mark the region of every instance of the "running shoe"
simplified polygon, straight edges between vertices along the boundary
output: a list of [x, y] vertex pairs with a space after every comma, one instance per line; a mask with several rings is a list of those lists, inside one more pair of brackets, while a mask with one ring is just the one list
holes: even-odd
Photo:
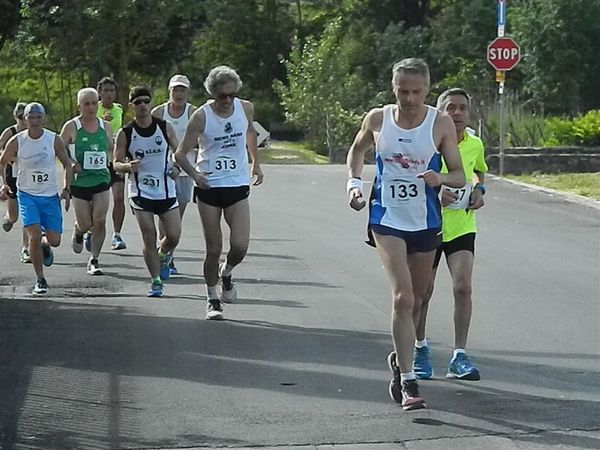
[[237, 298], [237, 291], [232, 281], [232, 275], [226, 276], [221, 275], [224, 270], [226, 266], [226, 262], [223, 262], [219, 267], [219, 275], [221, 279], [222, 285], [222, 291], [221, 300], [225, 303], [233, 303]]
[[391, 398], [398, 403], [400, 403], [405, 411], [420, 409], [427, 407], [424, 400], [419, 393], [418, 386], [416, 380], [409, 380], [402, 382], [400, 370], [396, 362], [396, 352], [392, 351], [388, 356], [388, 365], [393, 375], [392, 379], [389, 386], [389, 393]]
[[149, 291], [147, 295], [149, 297], [162, 297], [163, 295], [163, 284], [161, 283], [155, 283], [153, 282]]
[[53, 252], [50, 246], [46, 244], [41, 246], [43, 258], [43, 265], [47, 267], [51, 266], [52, 265], [54, 261], [54, 257]]
[[37, 280], [32, 291], [33, 295], [43, 295], [47, 294], [48, 289], [48, 285], [46, 280], [42, 277]]
[[103, 273], [99, 265], [98, 259], [94, 258], [91, 258], [88, 263], [87, 266], [87, 272], [89, 275], [96, 276], [103, 275]]
[[415, 347], [413, 357], [413, 370], [415, 374], [418, 379], [427, 380], [432, 378], [434, 373], [432, 368], [429, 354], [430, 354], [429, 348], [427, 345], [422, 347]]
[[91, 252], [92, 250], [92, 244], [91, 239], [92, 237], [90, 232], [86, 232], [84, 235], [84, 246], [87, 252]]
[[113, 237], [112, 242], [112, 250], [122, 250], [127, 248], [126, 244], [123, 240], [120, 235], [118, 235]]
[[23, 263], [31, 263], [31, 259], [30, 257], [29, 250], [26, 248], [22, 248], [21, 252], [20, 253], [20, 262]]
[[471, 362], [465, 353], [459, 353], [455, 358], [451, 360], [446, 377], [448, 378], [471, 381], [476, 381], [480, 380], [480, 375], [479, 371]]
[[83, 243], [83, 234], [79, 234], [76, 232], [76, 228], [74, 226], [72, 237], [72, 247], [74, 252], [78, 254], [82, 252], [84, 246]]
[[170, 266], [169, 268], [170, 261], [170, 257], [168, 254], [163, 257], [160, 257], [160, 270], [159, 275], [161, 280], [163, 281], [167, 281], [170, 277]]
[[210, 299], [207, 301], [206, 312], [206, 320], [224, 320], [223, 311], [223, 306], [222, 302], [218, 299]]
[[171, 255], [171, 259], [169, 265], [170, 275], [176, 275], [178, 274], [178, 270], [175, 265], [174, 263], [174, 259]]
[[2, 227], [5, 232], [9, 232], [13, 227], [14, 223], [9, 220], [8, 216], [4, 216], [2, 223]]

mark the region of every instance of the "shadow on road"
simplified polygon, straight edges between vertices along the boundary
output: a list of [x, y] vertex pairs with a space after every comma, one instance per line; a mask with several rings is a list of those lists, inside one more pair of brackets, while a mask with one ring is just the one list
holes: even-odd
[[[163, 447], [199, 444], [226, 446], [249, 444], [200, 434], [171, 436], [149, 442], [141, 429], [137, 377], [183, 380], [205, 385], [259, 389], [309, 397], [371, 402], [389, 405], [390, 411], [402, 412], [387, 396], [388, 375], [384, 360], [391, 347], [388, 333], [300, 327], [267, 322], [208, 321], [143, 315], [135, 308], [113, 307], [48, 301], [0, 300], [0, 446], [6, 449], [21, 447], [72, 449], [80, 448]], [[464, 384], [443, 381], [432, 381], [421, 385], [432, 410], [481, 420], [518, 431], [512, 438], [527, 441], [527, 434], [543, 430], [578, 429], [587, 430], [600, 428], [597, 396], [587, 401], [544, 397], [486, 387], [476, 383]], [[564, 380], [564, 370], [551, 367], [542, 368], [512, 363], [510, 370], [520, 373], [522, 384], [535, 384], [535, 375], [543, 369], [546, 377]], [[429, 420], [421, 425], [446, 426], [480, 434], [496, 434], [490, 429], [462, 425], [458, 422]], [[495, 370], [506, 366], [505, 359], [489, 357], [480, 361], [486, 374], [492, 377]], [[569, 436], [569, 444], [587, 448], [600, 448], [600, 439]], [[566, 442], [549, 433], [535, 439], [537, 443], [557, 444]], [[433, 357], [441, 359], [441, 354], [433, 353]], [[202, 422], [194, 425], [201, 430]]]

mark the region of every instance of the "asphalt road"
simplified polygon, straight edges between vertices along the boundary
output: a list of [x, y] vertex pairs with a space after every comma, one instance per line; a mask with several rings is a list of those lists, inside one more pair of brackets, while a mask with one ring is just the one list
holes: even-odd
[[204, 248], [198, 214], [192, 206], [185, 216], [182, 242], [175, 259], [182, 274], [169, 281], [163, 299], [146, 299], [149, 280], [141, 255], [141, 240], [133, 216], [127, 214], [124, 235], [129, 249], [119, 252], [105, 251], [100, 258], [107, 276], [91, 278], [85, 272], [86, 255], [75, 255], [70, 248], [73, 212], [66, 215], [64, 240], [47, 275], [51, 290], [48, 299], [36, 299], [29, 295], [34, 280], [32, 267], [18, 263], [20, 228], [0, 236], [0, 448], [62, 449], [239, 447], [254, 448], [273, 446], [314, 449], [600, 448], [600, 210], [497, 180], [487, 182], [486, 206], [479, 214], [474, 291], [474, 310], [468, 350], [483, 375], [480, 382], [447, 381], [444, 377], [452, 346], [452, 302], [446, 269], [440, 271], [427, 326], [437, 378], [420, 384], [429, 409], [406, 413], [388, 397], [389, 374], [385, 359], [392, 346], [389, 335], [390, 301], [386, 278], [375, 251], [363, 244], [366, 213], [355, 213], [345, 205], [345, 169], [341, 166], [265, 166], [265, 185], [252, 189], [252, 241], [247, 259], [234, 273], [240, 300], [225, 307], [226, 322], [204, 321], [205, 291], [200, 274]]

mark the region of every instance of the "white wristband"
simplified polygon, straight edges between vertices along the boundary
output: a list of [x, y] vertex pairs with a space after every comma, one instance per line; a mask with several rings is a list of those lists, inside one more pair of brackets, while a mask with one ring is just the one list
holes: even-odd
[[357, 178], [350, 178], [349, 180], [348, 178], [346, 189], [348, 194], [349, 194], [351, 190], [355, 188], [359, 190], [361, 194], [362, 193], [363, 187], [363, 183], [361, 179]]

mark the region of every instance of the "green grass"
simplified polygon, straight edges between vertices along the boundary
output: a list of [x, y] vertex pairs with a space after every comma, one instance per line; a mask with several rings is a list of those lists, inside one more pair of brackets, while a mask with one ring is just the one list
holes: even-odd
[[537, 174], [516, 176], [514, 175], [508, 175], [507, 178], [522, 182], [572, 193], [600, 200], [600, 172], [594, 173], [579, 173], [557, 174]]
[[259, 156], [261, 164], [325, 164], [329, 163], [329, 159], [311, 150], [303, 143], [283, 141], [273, 141], [270, 148], [259, 149]]

